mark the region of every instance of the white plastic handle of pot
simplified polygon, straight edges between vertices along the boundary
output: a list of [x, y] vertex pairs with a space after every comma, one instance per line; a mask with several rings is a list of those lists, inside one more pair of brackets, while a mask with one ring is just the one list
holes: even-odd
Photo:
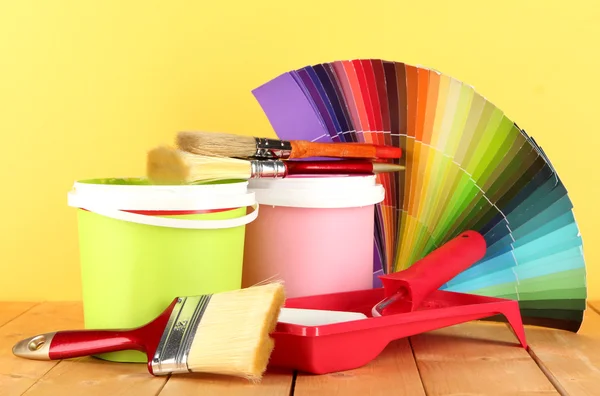
[[101, 207], [86, 207], [85, 209], [89, 211], [106, 217], [141, 224], [160, 227], [191, 229], [216, 229], [231, 228], [245, 225], [251, 222], [257, 218], [259, 210], [259, 206], [256, 202], [252, 207], [254, 210], [250, 213], [244, 216], [236, 218], [217, 220], [194, 220], [170, 218], [155, 216], [150, 216], [127, 212], [116, 209]]

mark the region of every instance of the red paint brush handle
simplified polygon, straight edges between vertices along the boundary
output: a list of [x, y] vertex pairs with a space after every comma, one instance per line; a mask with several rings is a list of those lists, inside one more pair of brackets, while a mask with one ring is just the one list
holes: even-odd
[[149, 356], [153, 355], [156, 349], [178, 299], [176, 298], [171, 303], [166, 310], [153, 320], [143, 326], [132, 329], [79, 330], [68, 330], [44, 333], [19, 341], [12, 349], [14, 355], [25, 358], [37, 360], [55, 360], [94, 355], [102, 353], [136, 350], [145, 353]]
[[67, 331], [57, 332], [54, 337], [50, 346], [49, 355], [51, 360], [93, 355], [101, 353], [124, 351], [125, 350], [136, 350], [144, 352], [145, 348], [142, 342], [136, 337], [136, 333], [132, 331], [84, 330], [80, 331]]
[[336, 160], [332, 161], [285, 161], [288, 175], [309, 174], [372, 174], [374, 171], [373, 162], [366, 160]]
[[290, 144], [292, 148], [289, 159], [316, 157], [332, 157], [347, 158], [394, 159], [401, 158], [402, 150], [398, 147], [382, 145], [376, 145], [364, 143], [323, 143], [298, 140], [291, 140]]
[[382, 276], [382, 283], [386, 290], [386, 297], [392, 297], [403, 305], [403, 311], [411, 311], [416, 309], [423, 299], [485, 256], [486, 248], [486, 242], [482, 235], [474, 231], [466, 231], [435, 250], [403, 271]]
[[15, 345], [13, 352], [15, 355], [39, 360], [54, 360], [71, 358], [94, 355], [100, 353], [115, 352], [129, 350], [145, 351], [145, 347], [139, 338], [136, 331], [90, 330], [67, 330], [40, 334], [22, 341]]

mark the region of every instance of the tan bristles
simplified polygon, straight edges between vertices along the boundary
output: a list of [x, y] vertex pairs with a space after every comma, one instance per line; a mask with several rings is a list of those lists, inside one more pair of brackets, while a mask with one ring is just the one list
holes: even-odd
[[223, 133], [207, 132], [184, 131], [177, 134], [176, 145], [182, 150], [201, 155], [246, 158], [256, 155], [256, 143], [254, 137], [241, 135]]
[[251, 165], [249, 161], [234, 158], [214, 157], [199, 155], [173, 148], [163, 146], [152, 149], [148, 152], [147, 159], [147, 176], [153, 182], [159, 184], [185, 184], [194, 182], [209, 181], [228, 179], [248, 179], [251, 175]]
[[270, 356], [274, 347], [274, 342], [269, 334], [275, 329], [278, 317], [285, 300], [284, 288], [282, 283], [277, 282], [213, 295], [201, 319], [188, 356], [188, 368], [193, 372], [201, 372], [242, 377], [254, 382], [260, 381], [267, 367]]

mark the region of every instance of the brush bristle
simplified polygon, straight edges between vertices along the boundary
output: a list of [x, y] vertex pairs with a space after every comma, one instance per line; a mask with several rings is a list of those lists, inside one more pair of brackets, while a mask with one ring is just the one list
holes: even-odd
[[182, 150], [201, 155], [246, 158], [256, 155], [256, 143], [254, 137], [241, 135], [223, 133], [209, 132], [185, 131], [177, 133], [176, 145]]
[[162, 146], [153, 149], [148, 152], [147, 159], [147, 176], [153, 182], [159, 184], [183, 184], [196, 182], [222, 180], [225, 179], [248, 179], [251, 175], [251, 165], [248, 161], [232, 158], [203, 156], [168, 147]]
[[267, 367], [270, 356], [274, 347], [274, 342], [269, 334], [275, 329], [280, 311], [285, 299], [283, 283], [276, 282], [213, 295], [201, 319], [188, 356], [188, 368], [193, 372], [201, 372], [242, 377], [254, 382], [260, 381]]

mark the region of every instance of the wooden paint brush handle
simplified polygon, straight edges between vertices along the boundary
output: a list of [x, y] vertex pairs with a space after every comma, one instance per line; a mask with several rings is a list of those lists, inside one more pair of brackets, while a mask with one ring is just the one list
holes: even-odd
[[402, 150], [398, 147], [360, 143], [321, 143], [298, 140], [292, 140], [290, 143], [292, 147], [289, 159], [294, 159], [316, 157], [356, 158], [378, 159], [395, 159], [400, 158], [402, 154]]

